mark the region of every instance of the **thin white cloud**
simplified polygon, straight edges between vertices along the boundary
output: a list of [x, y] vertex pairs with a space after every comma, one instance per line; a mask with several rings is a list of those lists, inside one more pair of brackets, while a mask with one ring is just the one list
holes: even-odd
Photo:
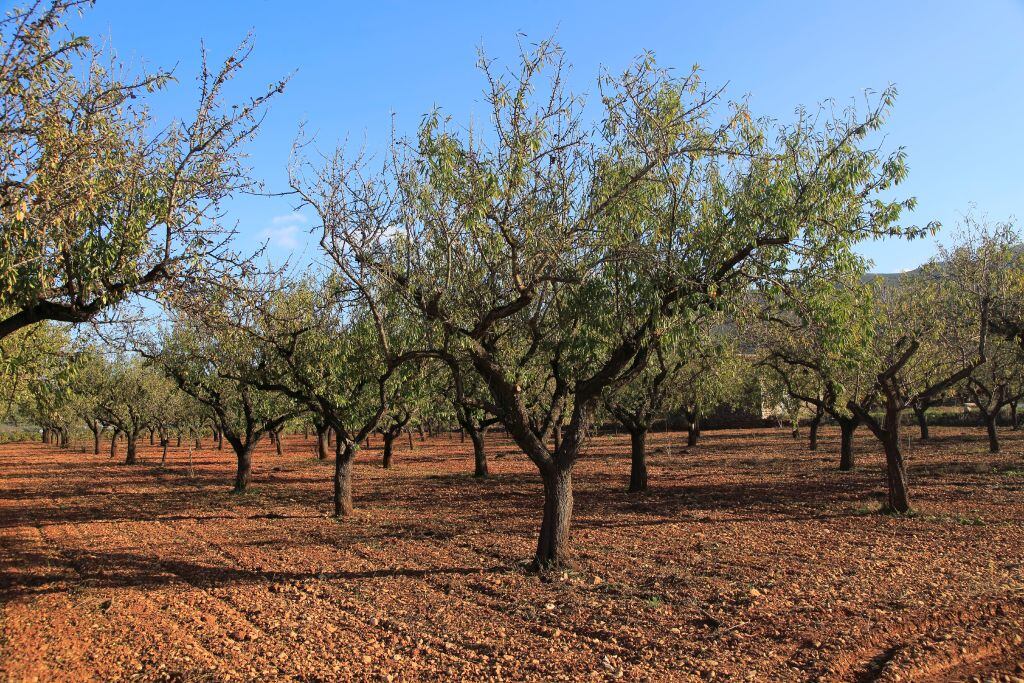
[[304, 231], [308, 220], [306, 216], [298, 212], [271, 217], [271, 225], [263, 230], [261, 234], [262, 239], [266, 240], [271, 246], [287, 249], [296, 249], [301, 245], [300, 232]]
[[308, 218], [300, 212], [292, 212], [292, 213], [275, 216], [270, 220], [273, 225], [292, 225], [290, 224], [304, 225], [308, 222]]

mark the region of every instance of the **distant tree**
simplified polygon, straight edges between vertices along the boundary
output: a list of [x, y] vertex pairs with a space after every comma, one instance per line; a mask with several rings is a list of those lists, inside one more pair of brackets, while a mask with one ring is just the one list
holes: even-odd
[[[45, 443], [55, 443], [62, 447], [68, 447], [71, 430], [77, 421], [75, 406], [76, 375], [79, 371], [78, 352], [65, 326], [49, 324], [44, 328], [48, 337], [46, 343], [30, 352], [33, 356], [29, 364], [19, 369], [24, 375], [22, 389], [16, 393], [18, 403], [16, 409], [21, 417], [39, 426], [42, 430], [42, 438]], [[32, 343], [39, 340], [27, 335], [27, 341]]]
[[309, 411], [335, 434], [334, 512], [338, 518], [352, 513], [352, 467], [360, 446], [377, 428], [388, 409], [404, 394], [404, 381], [410, 376], [396, 371], [400, 365], [393, 356], [396, 347], [414, 333], [383, 307], [370, 310], [357, 304], [344, 278], [335, 274], [320, 282], [293, 283], [279, 288], [261, 287], [245, 312], [238, 314], [239, 324], [264, 350], [255, 381], [263, 389], [281, 393]]
[[204, 57], [197, 108], [191, 120], [159, 123], [141, 102], [173, 79], [164, 70], [132, 76], [108, 49], [66, 29], [65, 17], [92, 4], [84, 0], [34, 1], [0, 19], [0, 339], [44, 319], [75, 323], [85, 322], [137, 292], [160, 296], [164, 287], [217, 277], [220, 264], [238, 262], [229, 245], [230, 233], [218, 226], [220, 203], [234, 192], [253, 187], [242, 161], [241, 145], [256, 134], [270, 98], [284, 88], [284, 82], [273, 83], [266, 92], [236, 107], [223, 104], [225, 85], [242, 67], [252, 50], [248, 38], [217, 69], [209, 70]]
[[[251, 337], [219, 317], [204, 317], [184, 313], [179, 315], [172, 330], [146, 352], [182, 391], [204, 406], [213, 414], [219, 431], [235, 452], [237, 462], [234, 491], [240, 494], [248, 489], [251, 479], [253, 453], [261, 440], [301, 413], [304, 409], [294, 401], [259, 387], [265, 367], [265, 350], [254, 344]], [[220, 293], [209, 293], [205, 301], [230, 313], [239, 309]]]
[[1024, 398], [1024, 351], [1018, 346], [1003, 338], [990, 339], [986, 362], [975, 369], [964, 381], [963, 390], [978, 409], [983, 423], [986, 427], [990, 453], [998, 453], [1000, 449], [997, 427], [998, 418], [1005, 408], [1015, 405]]
[[830, 280], [815, 279], [792, 288], [783, 303], [768, 302], [750, 330], [759, 345], [759, 366], [770, 374], [769, 380], [777, 385], [789, 399], [814, 408], [815, 416], [811, 426], [810, 447], [816, 450], [818, 425], [825, 414], [840, 426], [840, 471], [848, 471], [854, 468], [853, 436], [862, 419], [849, 409], [849, 401], [858, 399], [874, 380], [869, 344], [871, 326], [873, 321], [869, 286], [864, 283], [864, 264], [853, 260], [845, 272], [837, 271]]
[[135, 465], [138, 458], [137, 449], [138, 437], [151, 422], [154, 398], [165, 385], [166, 380], [159, 371], [137, 359], [121, 358], [113, 361], [97, 397], [97, 413], [101, 421], [114, 428], [111, 455], [113, 455], [118, 435], [124, 435], [126, 442], [125, 465]]
[[734, 404], [742, 398], [744, 389], [748, 387], [748, 372], [750, 364], [739, 352], [734, 341], [726, 337], [721, 329], [711, 329], [699, 336], [685, 352], [685, 361], [676, 372], [677, 389], [670, 398], [673, 409], [678, 409], [686, 420], [688, 448], [696, 446], [700, 437], [704, 417], [712, 410], [720, 406]]

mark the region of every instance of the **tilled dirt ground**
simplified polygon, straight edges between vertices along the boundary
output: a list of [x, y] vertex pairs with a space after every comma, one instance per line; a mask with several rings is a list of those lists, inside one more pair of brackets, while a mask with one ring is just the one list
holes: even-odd
[[147, 447], [135, 468], [86, 452], [36, 445], [0, 446], [0, 671], [7, 680], [587, 680], [787, 680], [870, 681], [1020, 680], [1024, 666], [1024, 435], [1007, 432], [1002, 455], [988, 455], [980, 430], [935, 429], [932, 444], [912, 443], [909, 453], [915, 516], [899, 518], [877, 513], [884, 495], [880, 456], [866, 431], [858, 434], [859, 470], [846, 474], [836, 471], [837, 432], [828, 429], [817, 454], [779, 430], [708, 431], [701, 445], [686, 452], [678, 434], [651, 435], [651, 492], [627, 495], [628, 439], [597, 437], [575, 470], [574, 570], [540, 577], [522, 569], [534, 547], [542, 491], [532, 466], [506, 442], [491, 438], [491, 480], [473, 480], [470, 445], [448, 435], [401, 446], [392, 470], [380, 469], [378, 444], [360, 454], [355, 476], [356, 515], [340, 522], [329, 517], [331, 463], [312, 459], [312, 442], [293, 436], [283, 457], [265, 443], [257, 455], [252, 493], [229, 494], [233, 463], [229, 451], [198, 451], [190, 473], [187, 449], [172, 449], [167, 467], [159, 467], [157, 449]]

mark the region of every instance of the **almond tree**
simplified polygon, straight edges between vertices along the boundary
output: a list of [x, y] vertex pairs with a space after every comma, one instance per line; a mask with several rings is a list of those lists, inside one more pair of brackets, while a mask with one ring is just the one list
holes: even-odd
[[219, 226], [220, 203], [233, 193], [254, 187], [242, 162], [242, 146], [256, 134], [270, 98], [283, 90], [284, 82], [273, 83], [261, 95], [232, 107], [223, 103], [226, 84], [242, 67], [253, 48], [248, 38], [217, 67], [210, 68], [204, 56], [194, 115], [186, 121], [156, 121], [144, 103], [151, 93], [168, 85], [173, 77], [166, 70], [132, 75], [102, 44], [68, 31], [64, 19], [91, 4], [85, 0], [39, 0], [0, 18], [0, 339], [42, 320], [84, 323], [135, 293], [159, 296], [168, 287], [217, 277], [222, 265], [238, 262], [229, 245], [230, 232]]
[[734, 403], [742, 397], [744, 389], [748, 387], [748, 362], [725, 336], [726, 332], [720, 329], [714, 329], [707, 332], [686, 351], [685, 362], [677, 369], [676, 384], [677, 389], [671, 397], [670, 407], [684, 417], [686, 421], [688, 447], [696, 446], [701, 435], [702, 423], [708, 412], [720, 406]]
[[835, 117], [802, 113], [791, 127], [752, 119], [743, 106], [734, 104], [724, 117], [714, 118], [720, 91], [702, 89], [698, 72], [675, 77], [644, 56], [620, 76], [601, 76], [603, 114], [592, 128], [580, 98], [565, 91], [560, 50], [548, 41], [523, 54], [519, 70], [504, 74], [482, 59], [491, 114], [487, 134], [450, 124], [438, 111], [426, 117], [415, 140], [400, 140], [379, 172], [340, 151], [304, 176], [293, 172], [293, 186], [332, 210], [322, 212], [325, 248], [335, 261], [347, 263], [352, 280], [394, 293], [426, 326], [423, 351], [478, 375], [488, 391], [486, 406], [540, 471], [544, 492], [543, 514], [534, 565], [542, 570], [566, 561], [573, 502], [572, 470], [585, 444], [595, 408], [605, 391], [635, 379], [653, 355], [652, 343], [675, 320], [698, 320], [707, 309], [726, 309], [752, 287], [774, 288], [794, 269], [824, 274], [859, 238], [903, 232], [894, 225], [906, 202], [888, 202], [877, 197], [905, 175], [902, 151], [887, 156], [862, 144], [867, 135], [881, 127], [893, 95], [888, 90], [863, 118], [850, 111]]
[[1004, 408], [1017, 404], [1024, 396], [1024, 352], [1016, 345], [1005, 339], [998, 337], [989, 341], [989, 348], [986, 362], [974, 370], [964, 383], [964, 392], [977, 406], [986, 429], [991, 453], [998, 453], [1000, 449], [997, 427], [997, 421]]
[[[850, 400], [848, 406], [880, 441], [885, 452], [888, 493], [887, 508], [893, 512], [905, 513], [911, 510], [905, 463], [900, 444], [901, 415], [916, 403], [939, 396], [967, 378], [985, 361], [988, 326], [994, 291], [999, 276], [986, 252], [987, 248], [967, 242], [958, 247], [952, 259], [937, 260], [893, 283], [877, 280], [872, 287], [875, 310], [869, 347], [876, 378], [858, 400]], [[874, 414], [875, 407], [882, 410], [881, 418]]]
[[[862, 419], [848, 407], [850, 400], [857, 401], [873, 382], [869, 345], [870, 327], [873, 321], [869, 286], [864, 283], [864, 264], [852, 259], [846, 272], [837, 272], [831, 280], [817, 279], [791, 287], [785, 301], [769, 302], [750, 331], [758, 341], [760, 357], [758, 363], [783, 389], [789, 397], [815, 408], [816, 416], [827, 415], [840, 426], [840, 471], [848, 471], [854, 469], [853, 436]], [[816, 426], [812, 424], [811, 447], [816, 448]]]
[[474, 452], [474, 478], [487, 478], [490, 474], [486, 448], [486, 435], [489, 428], [500, 421], [487, 410], [486, 390], [477, 374], [472, 372], [467, 373], [456, 363], [448, 366], [450, 385], [445, 387], [444, 394], [448, 398], [455, 415], [455, 418], [464, 434], [469, 436]]
[[[174, 326], [159, 342], [144, 353], [155, 361], [183, 392], [208, 408], [215, 418], [219, 431], [235, 452], [237, 465], [233, 491], [237, 493], [246, 492], [251, 481], [252, 457], [259, 442], [266, 436], [273, 433], [288, 421], [304, 411], [296, 402], [259, 387], [265, 367], [265, 356], [248, 335], [214, 317], [205, 317], [194, 311], [192, 315], [179, 313]], [[224, 299], [212, 294], [205, 301], [216, 301], [215, 306], [227, 311], [237, 310]]]
[[359, 447], [378, 426], [389, 407], [396, 404], [412, 374], [397, 371], [400, 366], [394, 355], [398, 345], [414, 338], [414, 329], [398, 320], [382, 305], [370, 310], [352, 302], [358, 301], [342, 277], [332, 274], [321, 282], [304, 282], [254, 288], [245, 309], [230, 317], [263, 349], [262, 363], [258, 368], [256, 384], [263, 389], [280, 393], [310, 412], [335, 433], [334, 514], [338, 517], [349, 516], [353, 512], [352, 469]]
[[137, 359], [118, 358], [112, 362], [105, 381], [98, 392], [98, 415], [100, 420], [114, 429], [111, 451], [113, 456], [118, 435], [123, 435], [126, 440], [125, 465], [137, 464], [137, 447], [138, 437], [151, 421], [151, 415], [158, 386], [167, 382], [161, 372]]

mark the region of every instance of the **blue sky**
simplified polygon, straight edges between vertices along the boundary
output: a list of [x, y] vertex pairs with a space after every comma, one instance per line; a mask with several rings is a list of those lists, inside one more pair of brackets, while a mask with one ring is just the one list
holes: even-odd
[[[920, 200], [911, 222], [941, 221], [948, 231], [973, 203], [996, 220], [1022, 212], [1024, 137], [1020, 122], [1024, 103], [1024, 6], [1022, 0], [963, 2], [639, 2], [384, 2], [158, 1], [100, 0], [75, 27], [81, 32], [108, 38], [125, 61], [175, 68], [181, 82], [154, 102], [158, 117], [184, 112], [194, 98], [193, 83], [201, 39], [214, 57], [224, 55], [251, 29], [257, 49], [244, 74], [233, 85], [236, 95], [251, 94], [278, 77], [296, 72], [285, 94], [274, 104], [259, 140], [250, 147], [252, 168], [271, 190], [284, 190], [286, 160], [300, 120], [328, 147], [344, 136], [373, 150], [387, 141], [393, 111], [400, 132], [412, 132], [421, 115], [437, 104], [460, 120], [482, 115], [481, 79], [474, 66], [477, 46], [508, 64], [515, 59], [518, 31], [535, 40], [555, 33], [573, 66], [572, 89], [591, 93], [601, 65], [618, 72], [641, 50], [653, 49], [662, 65], [686, 69], [699, 62], [710, 85], [726, 83], [731, 99], [749, 95], [754, 112], [788, 120], [797, 104], [812, 106], [829, 97], [843, 103], [894, 82], [901, 92], [887, 131], [887, 145], [907, 147], [911, 174], [902, 191]], [[228, 210], [248, 243], [269, 239], [271, 254], [280, 259], [295, 249], [302, 257], [312, 216], [294, 214], [287, 198], [246, 198], [233, 201]], [[862, 249], [883, 272], [915, 267], [933, 253], [930, 241], [866, 244]]]

